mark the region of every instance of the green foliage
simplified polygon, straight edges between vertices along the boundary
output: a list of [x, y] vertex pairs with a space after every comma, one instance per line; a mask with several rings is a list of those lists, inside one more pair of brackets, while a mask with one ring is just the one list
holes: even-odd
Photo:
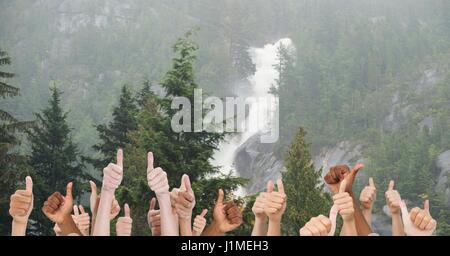
[[[67, 123], [67, 112], [63, 111], [60, 106], [60, 97], [62, 93], [55, 87], [51, 87], [51, 97], [49, 101], [49, 105], [39, 113], [35, 114], [37, 121], [28, 134], [31, 145], [31, 153], [29, 157], [29, 164], [32, 168], [32, 175], [34, 183], [33, 191], [34, 195], [34, 204], [36, 209], [40, 209], [44, 202], [53, 192], [58, 191], [65, 193], [66, 185], [73, 180], [74, 184], [74, 194], [79, 196], [88, 175], [83, 172], [84, 166], [79, 152], [76, 145], [72, 140], [69, 127]], [[35, 209], [30, 218], [36, 222], [37, 233], [48, 235], [52, 234], [53, 224], [45, 217], [41, 211]]]
[[327, 216], [331, 207], [331, 199], [329, 195], [323, 191], [324, 188], [321, 182], [321, 170], [316, 171], [313, 165], [309, 151], [309, 145], [305, 140], [306, 133], [304, 129], [300, 127], [295, 138], [292, 143], [290, 148], [285, 157], [285, 164], [287, 171], [283, 173], [283, 177], [285, 192], [288, 198], [288, 202], [282, 225], [284, 232], [288, 235], [298, 235], [299, 229], [305, 225], [311, 218], [322, 214]]

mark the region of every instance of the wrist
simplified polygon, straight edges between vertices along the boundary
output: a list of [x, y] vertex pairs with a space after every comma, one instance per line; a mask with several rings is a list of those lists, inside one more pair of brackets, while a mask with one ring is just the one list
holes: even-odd
[[255, 214], [255, 223], [261, 223], [265, 222], [265, 221], [267, 217], [266, 215], [262, 214]]
[[210, 226], [210, 230], [211, 230], [213, 234], [220, 236], [223, 236], [225, 233], [226, 232], [220, 229], [220, 225], [217, 221], [213, 220]]
[[14, 217], [13, 219], [13, 223], [17, 224], [18, 225], [26, 225], [28, 222], [28, 216], [24, 217]]

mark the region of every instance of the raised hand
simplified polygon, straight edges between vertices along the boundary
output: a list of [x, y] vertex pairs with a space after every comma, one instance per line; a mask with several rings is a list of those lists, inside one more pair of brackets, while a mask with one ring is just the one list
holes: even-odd
[[328, 186], [331, 191], [334, 194], [338, 193], [340, 184], [344, 179], [347, 180], [346, 192], [351, 193], [352, 193], [352, 186], [358, 172], [363, 168], [364, 168], [364, 164], [360, 163], [358, 163], [350, 170], [348, 166], [344, 165], [339, 165], [331, 167], [329, 171], [325, 176], [324, 179]]
[[271, 181], [269, 181], [267, 193], [264, 194], [264, 213], [269, 217], [269, 221], [273, 221], [280, 222], [283, 214], [286, 208], [287, 202], [287, 197], [284, 191], [284, 186], [281, 179], [277, 179], [277, 185], [278, 191], [273, 191], [273, 185]]
[[154, 162], [153, 153], [149, 151], [148, 156], [147, 178], [147, 179], [150, 189], [155, 192], [155, 194], [159, 195], [160, 194], [165, 194], [169, 192], [169, 186], [167, 177], [167, 173], [161, 168], [160, 167], [154, 168], [153, 165]]
[[109, 216], [110, 220], [112, 220], [119, 214], [121, 209], [119, 204], [117, 200], [117, 199], [114, 198], [114, 200], [112, 202], [110, 215]]
[[72, 193], [73, 183], [69, 182], [66, 188], [66, 194], [67, 195], [63, 196], [58, 192], [53, 193], [44, 203], [42, 210], [45, 215], [52, 221], [58, 225], [61, 230], [61, 235], [76, 234], [81, 235], [80, 231], [77, 227], [71, 215], [73, 204], [73, 197]]
[[117, 236], [131, 236], [132, 228], [132, 219], [130, 216], [130, 209], [128, 204], [125, 204], [124, 207], [125, 216], [123, 217], [118, 218], [116, 225], [116, 232]]
[[234, 230], [242, 224], [242, 215], [238, 206], [233, 202], [224, 203], [224, 191], [221, 189], [219, 189], [217, 198], [213, 212], [213, 221], [202, 234], [206, 236], [212, 236], [223, 235], [227, 232]]
[[401, 201], [400, 206], [401, 209], [404, 228], [404, 230], [407, 236], [431, 236], [436, 229], [437, 223], [432, 217], [429, 210], [429, 200], [425, 200], [424, 205], [424, 209], [421, 209], [418, 207], [413, 208], [408, 214], [408, 212], [405, 201]]
[[347, 182], [346, 178], [341, 182], [338, 193], [333, 196], [334, 208], [335, 206], [338, 212], [341, 216], [343, 220], [343, 231], [342, 235], [349, 235], [356, 236], [357, 234], [354, 217], [355, 211], [353, 203], [353, 199], [346, 190]]
[[364, 208], [365, 209], [371, 210], [376, 199], [376, 189], [374, 181], [372, 177], [370, 177], [369, 180], [369, 185], [363, 188], [363, 189], [360, 194], [360, 200], [361, 204]]
[[195, 196], [191, 186], [190, 180], [188, 175], [183, 175], [182, 180], [182, 184], [175, 198], [174, 199], [174, 207], [179, 217], [179, 218], [186, 219], [190, 220], [192, 215], [192, 211], [195, 206]]
[[32, 188], [33, 190], [33, 183], [31, 177], [27, 176], [25, 180], [26, 186], [25, 190], [18, 190], [11, 196], [10, 201], [10, 205], [9, 214], [13, 217], [12, 232], [11, 232], [12, 236], [25, 236], [27, 223], [28, 223], [28, 219], [32, 211], [34, 198]]
[[91, 190], [90, 199], [90, 208], [92, 216], [95, 216], [97, 213], [98, 205], [99, 201], [99, 197], [97, 191], [97, 187], [95, 183], [91, 180], [89, 181]]
[[156, 202], [156, 198], [152, 198], [150, 201], [150, 207], [147, 216], [147, 221], [149, 226], [151, 230], [152, 236], [160, 236], [161, 234], [161, 221], [160, 210], [155, 210]]
[[[114, 195], [115, 191], [121, 183], [123, 178], [123, 150], [118, 148], [116, 158], [116, 164], [110, 163], [103, 171], [103, 180], [102, 189], [98, 206], [97, 214], [95, 217], [95, 221], [93, 233], [94, 236], [110, 236], [110, 220], [116, 216], [120, 210], [120, 206], [115, 206], [115, 197]], [[92, 183], [91, 185], [91, 190], [93, 190]], [[94, 197], [92, 195], [92, 200]]]
[[268, 181], [267, 186], [267, 191], [265, 192], [260, 193], [256, 198], [252, 208], [252, 211], [255, 216], [255, 220], [251, 236], [263, 236], [267, 235], [267, 216], [264, 210], [265, 206], [265, 194], [269, 192], [269, 191], [273, 191], [273, 185], [272, 181]]
[[305, 224], [305, 226], [300, 229], [300, 236], [328, 236], [332, 229], [332, 223], [330, 219], [322, 215], [319, 215], [319, 216], [311, 218], [310, 221]]
[[389, 182], [388, 189], [385, 193], [386, 200], [386, 204], [387, 204], [390, 210], [391, 214], [397, 214], [400, 212], [400, 208], [401, 198], [399, 192], [396, 190], [394, 190], [394, 184], [395, 184], [393, 180], [392, 180]]
[[78, 206], [76, 205], [73, 206], [74, 215], [72, 215], [73, 220], [83, 236], [89, 236], [90, 222], [90, 217], [88, 213], [86, 212], [85, 211], [83, 206], [81, 205]]
[[161, 225], [161, 236], [177, 236], [179, 233], [178, 216], [172, 208], [171, 200], [169, 192], [169, 186], [167, 177], [167, 173], [163, 171], [160, 167], [154, 168], [154, 157], [152, 152], [148, 152], [147, 157], [147, 181], [150, 188], [152, 190], [155, 192], [160, 207]]
[[202, 233], [206, 225], [206, 219], [205, 217], [208, 211], [207, 209], [203, 209], [202, 213], [201, 214], [196, 216], [194, 220], [192, 235], [195, 236], [200, 236]]

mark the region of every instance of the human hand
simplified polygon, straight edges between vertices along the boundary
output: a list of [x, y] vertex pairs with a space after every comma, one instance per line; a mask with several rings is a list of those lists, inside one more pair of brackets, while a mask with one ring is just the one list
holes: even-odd
[[93, 217], [96, 215], [98, 207], [99, 199], [100, 197], [98, 196], [97, 187], [95, 183], [91, 180], [89, 181], [91, 189], [90, 200], [90, 207], [91, 213]]
[[399, 214], [400, 212], [401, 197], [398, 191], [396, 190], [394, 190], [394, 184], [395, 184], [393, 180], [392, 180], [389, 182], [388, 189], [385, 193], [386, 200], [386, 204], [387, 204], [390, 210], [391, 214]]
[[154, 160], [153, 153], [149, 152], [147, 156], [148, 165], [147, 166], [147, 178], [148, 184], [151, 190], [154, 191], [157, 196], [160, 195], [169, 193], [169, 186], [167, 177], [167, 173], [161, 168], [160, 167], [154, 168], [153, 163], [154, 165]]
[[305, 224], [305, 226], [300, 229], [300, 236], [329, 236], [332, 230], [332, 221], [328, 218], [322, 215], [319, 215], [319, 216], [311, 218], [310, 221]]
[[156, 202], [156, 198], [152, 198], [150, 202], [150, 207], [147, 216], [147, 221], [149, 226], [151, 230], [152, 236], [160, 236], [161, 234], [161, 221], [160, 210], [155, 210]]
[[285, 211], [287, 203], [287, 197], [284, 191], [284, 186], [281, 178], [277, 180], [277, 185], [278, 191], [273, 191], [273, 184], [270, 180], [267, 185], [267, 193], [264, 193], [264, 212], [268, 217], [270, 221], [281, 222], [282, 215]]
[[330, 190], [333, 194], [334, 194], [338, 193], [340, 184], [344, 179], [347, 180], [347, 186], [345, 191], [349, 193], [352, 193], [352, 189], [353, 183], [358, 172], [363, 168], [364, 168], [364, 164], [360, 163], [357, 163], [350, 171], [348, 166], [346, 165], [339, 165], [331, 167], [329, 171], [325, 176], [324, 179]]
[[354, 209], [353, 200], [349, 193], [345, 192], [345, 191], [347, 187], [347, 181], [345, 178], [340, 184], [339, 190], [338, 193], [333, 196], [333, 201], [335, 206], [336, 206], [339, 213], [345, 222], [346, 221], [353, 220], [354, 218]]
[[436, 229], [437, 223], [432, 217], [429, 210], [429, 200], [425, 200], [424, 205], [424, 209], [421, 209], [418, 207], [413, 208], [408, 214], [408, 212], [405, 201], [401, 201], [400, 205], [402, 216], [403, 223], [405, 232], [407, 236], [431, 236]]
[[72, 189], [73, 183], [69, 182], [66, 188], [66, 196], [64, 197], [58, 192], [53, 193], [44, 203], [42, 210], [47, 217], [58, 225], [62, 224], [69, 216], [71, 219], [71, 215], [73, 203]]
[[72, 215], [73, 220], [83, 236], [89, 236], [90, 221], [90, 217], [88, 213], [86, 212], [85, 211], [83, 206], [81, 205], [78, 206], [76, 205], [73, 206], [74, 215]]
[[190, 180], [188, 175], [183, 175], [182, 179], [182, 183], [175, 198], [174, 199], [174, 208], [179, 217], [179, 218], [186, 219], [190, 219], [192, 215], [192, 211], [195, 206], [195, 196], [191, 186]]
[[216, 225], [220, 233], [225, 233], [234, 230], [242, 224], [242, 215], [237, 205], [233, 202], [224, 203], [224, 191], [221, 189], [219, 189], [218, 196], [214, 209], [213, 214], [213, 218]]
[[110, 215], [110, 220], [113, 220], [120, 212], [121, 208], [117, 200], [117, 199], [114, 198], [113, 202], [112, 200], [112, 203]]
[[207, 214], [208, 210], [206, 209], [204, 209], [201, 214], [196, 216], [194, 220], [193, 229], [193, 233], [192, 231], [193, 236], [200, 236], [202, 233], [206, 225], [206, 220], [205, 215]]
[[116, 232], [117, 236], [131, 236], [132, 228], [132, 219], [130, 216], [130, 209], [128, 204], [125, 204], [124, 207], [124, 217], [119, 217], [116, 224]]
[[120, 185], [122, 181], [123, 177], [123, 151], [122, 149], [118, 149], [116, 159], [117, 157], [117, 163], [115, 164], [112, 163], [108, 164], [108, 166], [103, 169], [103, 179], [102, 192], [107, 191], [114, 192]]
[[28, 219], [32, 211], [34, 198], [32, 188], [33, 190], [33, 183], [31, 177], [27, 176], [25, 180], [26, 186], [25, 190], [17, 190], [10, 198], [10, 204], [9, 213], [12, 217], [14, 222], [24, 224], [28, 224]]
[[362, 206], [366, 209], [371, 210], [376, 199], [376, 189], [373, 178], [371, 176], [369, 179], [369, 185], [365, 187], [364, 188], [361, 192], [360, 195], [360, 201]]

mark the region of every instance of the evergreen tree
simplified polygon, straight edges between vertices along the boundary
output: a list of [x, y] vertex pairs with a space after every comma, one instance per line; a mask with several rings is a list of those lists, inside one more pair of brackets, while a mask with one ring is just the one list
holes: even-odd
[[[20, 142], [16, 136], [18, 131], [22, 131], [30, 123], [26, 122], [20, 122], [9, 113], [7, 111], [0, 109], [0, 212], [2, 213], [0, 216], [0, 235], [9, 235], [11, 230], [10, 227], [11, 219], [8, 214], [10, 195], [15, 192], [17, 184], [24, 178], [28, 168], [27, 169], [25, 158], [19, 154], [16, 149]], [[8, 84], [8, 79], [13, 78], [15, 74], [0, 70], [0, 98], [4, 99], [8, 97], [14, 97], [19, 95], [19, 89]], [[10, 58], [5, 51], [0, 50], [0, 67], [11, 63]]]
[[[100, 153], [101, 157], [89, 160], [97, 169], [101, 170], [109, 163], [115, 161], [116, 152], [118, 148], [124, 148], [130, 141], [128, 134], [131, 131], [135, 130], [137, 127], [136, 119], [137, 111], [137, 107], [135, 103], [135, 99], [132, 94], [128, 86], [124, 85], [122, 88], [118, 106], [114, 107], [113, 112], [113, 120], [107, 125], [103, 124], [96, 126], [101, 142], [100, 142], [92, 147]], [[143, 93], [147, 90], [147, 86], [144, 86]]]
[[31, 146], [31, 154], [29, 158], [29, 164], [33, 168], [34, 194], [34, 204], [38, 209], [32, 212], [31, 219], [36, 221], [37, 232], [48, 235], [53, 233], [52, 229], [53, 225], [42, 213], [39, 209], [50, 194], [56, 191], [64, 191], [68, 182], [74, 181], [74, 195], [79, 197], [82, 185], [88, 177], [83, 171], [84, 165], [76, 145], [72, 140], [71, 131], [67, 123], [67, 112], [64, 112], [60, 105], [61, 99], [60, 100], [61, 92], [55, 87], [51, 87], [51, 97], [49, 101], [49, 105], [40, 113], [35, 114], [37, 122], [28, 133]]
[[[209, 161], [222, 138], [224, 134], [201, 132], [187, 132], [175, 133], [171, 127], [171, 118], [177, 112], [170, 107], [173, 97], [182, 96], [193, 100], [194, 89], [198, 87], [194, 80], [193, 63], [195, 59], [195, 51], [198, 47], [189, 40], [189, 32], [186, 37], [178, 40], [174, 46], [174, 51], [177, 55], [173, 60], [172, 69], [167, 72], [161, 84], [167, 93], [165, 97], [159, 97], [154, 94], [148, 94], [146, 103], [139, 113], [137, 120], [137, 130], [130, 133], [131, 142], [124, 150], [124, 179], [118, 191], [117, 196], [121, 201], [129, 203], [132, 209], [133, 221], [138, 224], [134, 230], [134, 234], [147, 234], [148, 230], [145, 217], [148, 210], [148, 204], [151, 194], [146, 181], [147, 151], [153, 151], [155, 158], [155, 166], [160, 166], [167, 172], [171, 188], [180, 186], [181, 177], [185, 173], [190, 176], [197, 199], [194, 215], [204, 208], [211, 209], [218, 190], [222, 187], [228, 193], [244, 183], [244, 179], [234, 177], [230, 175], [216, 175], [220, 172], [217, 167], [211, 165]], [[214, 178], [206, 178], [208, 175], [214, 175]]]
[[305, 141], [306, 132], [301, 126], [297, 134], [292, 143], [290, 148], [285, 157], [285, 163], [287, 171], [282, 174], [284, 183], [285, 191], [288, 198], [287, 208], [283, 220], [283, 224], [284, 232], [288, 235], [298, 235], [299, 228], [303, 227], [310, 218], [321, 214], [328, 216], [331, 205], [331, 199], [329, 195], [323, 191], [323, 183], [321, 183], [321, 170], [317, 171], [314, 168], [309, 151], [309, 145]]

